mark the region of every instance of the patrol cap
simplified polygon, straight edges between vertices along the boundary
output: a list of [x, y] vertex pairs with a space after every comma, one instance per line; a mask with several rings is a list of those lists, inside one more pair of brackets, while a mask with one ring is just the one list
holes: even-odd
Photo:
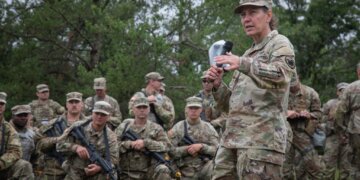
[[102, 113], [108, 115], [111, 113], [112, 109], [111, 105], [107, 102], [103, 101], [97, 101], [94, 105], [94, 107], [93, 112], [97, 112]]
[[49, 91], [49, 89], [48, 85], [44, 84], [40, 84], [36, 86], [37, 92], [41, 92], [40, 93], [42, 92]]
[[101, 78], [95, 78], [94, 81], [94, 85], [93, 87], [95, 90], [100, 89], [105, 89], [106, 87], [106, 79], [103, 77], [99, 77]]
[[186, 107], [202, 107], [202, 99], [198, 97], [194, 96], [187, 98], [186, 101]]
[[347, 87], [349, 84], [344, 82], [340, 82], [342, 83], [338, 83], [336, 87], [338, 89], [336, 90], [341, 90]]
[[207, 72], [208, 71], [203, 71], [201, 78], [202, 79], [204, 79], [208, 77]]
[[26, 113], [28, 114], [31, 113], [31, 107], [28, 105], [17, 105], [11, 108], [11, 110], [13, 115], [16, 115]]
[[82, 101], [82, 93], [76, 92], [69, 92], [71, 93], [67, 93], [66, 96], [66, 100], [67, 102], [73, 100]]
[[272, 0], [241, 0], [239, 1], [239, 5], [236, 9], [235, 7], [234, 13], [238, 14], [241, 13], [243, 7], [248, 6], [253, 6], [266, 7], [267, 9], [271, 9], [272, 7]]
[[149, 103], [147, 98], [145, 97], [138, 97], [133, 101], [133, 105], [134, 107], [145, 106], [149, 107]]
[[7, 94], [4, 92], [0, 92], [0, 102], [2, 102], [6, 104], [6, 100]]
[[159, 74], [161, 73], [155, 72], [151, 72], [145, 75], [145, 80], [147, 81], [151, 79], [154, 80], [162, 80], [165, 78]]

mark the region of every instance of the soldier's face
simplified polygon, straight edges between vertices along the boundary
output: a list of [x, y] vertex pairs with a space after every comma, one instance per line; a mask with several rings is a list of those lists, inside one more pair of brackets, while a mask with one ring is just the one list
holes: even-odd
[[2, 115], [3, 114], [5, 110], [6, 104], [2, 102], [0, 102], [0, 115]]
[[96, 126], [101, 126], [105, 125], [110, 116], [100, 112], [93, 112], [92, 115], [93, 124], [98, 125]]
[[69, 100], [71, 101], [67, 101], [66, 106], [68, 113], [74, 114], [78, 114], [81, 113], [82, 107], [83, 107], [83, 103], [81, 101], [75, 100]]
[[14, 115], [13, 118], [13, 122], [16, 126], [21, 127], [25, 127], [27, 123], [29, 118], [29, 114], [27, 113], [20, 113], [22, 114]]
[[150, 108], [147, 106], [137, 106], [139, 107], [134, 107], [133, 110], [134, 116], [139, 119], [146, 119], [150, 111]]
[[202, 108], [200, 107], [189, 107], [185, 108], [187, 109], [187, 114], [189, 119], [193, 120], [197, 120], [199, 118], [202, 111]]
[[49, 98], [49, 91], [44, 91], [42, 92], [37, 92], [37, 95], [40, 100], [48, 100]]
[[267, 31], [269, 27], [269, 23], [271, 19], [272, 15], [272, 11], [265, 11], [264, 8], [255, 6], [245, 6], [240, 14], [242, 26], [246, 34], [247, 35], [254, 38], [255, 37], [262, 37], [267, 34]]
[[211, 91], [213, 88], [213, 84], [214, 80], [206, 79], [207, 78], [203, 79], [202, 80], [202, 85], [204, 90], [207, 91]]
[[96, 95], [100, 97], [104, 97], [106, 94], [106, 89], [96, 89], [95, 92], [96, 90]]
[[160, 91], [160, 89], [162, 85], [161, 82], [162, 84], [162, 80], [150, 80], [151, 85], [155, 90]]

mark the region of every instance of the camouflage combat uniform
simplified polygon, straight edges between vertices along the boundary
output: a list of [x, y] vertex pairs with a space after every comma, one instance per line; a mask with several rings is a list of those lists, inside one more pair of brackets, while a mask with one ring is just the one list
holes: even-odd
[[326, 166], [324, 173], [324, 178], [329, 179], [335, 179], [336, 168], [339, 168], [340, 174], [340, 179], [347, 179], [349, 175], [351, 168], [350, 159], [349, 159], [351, 152], [351, 148], [347, 142], [341, 142], [342, 135], [335, 127], [335, 115], [337, 104], [340, 99], [332, 99], [323, 105], [323, 122], [326, 123], [326, 144], [325, 151], [323, 157], [324, 162]]
[[[66, 116], [67, 112], [57, 118], [51, 120], [48, 124], [43, 126], [36, 131], [36, 136], [37, 142], [36, 149], [44, 154], [44, 161], [43, 179], [61, 180], [65, 178], [66, 172], [61, 168], [62, 163], [65, 158], [64, 154], [58, 153], [60, 157], [57, 158], [51, 154], [56, 152], [56, 148], [57, 138], [62, 134], [64, 130], [72, 125], [67, 120]], [[85, 117], [82, 113], [78, 121], [85, 120]]]
[[25, 179], [30, 180], [34, 179], [33, 170], [31, 164], [27, 161], [21, 159], [22, 155], [22, 150], [20, 141], [18, 135], [13, 127], [8, 123], [3, 118], [1, 123], [0, 121], [0, 142], [3, 148], [0, 148], [0, 179], [6, 179], [10, 180], [15, 179]]
[[[103, 180], [107, 178], [107, 174], [102, 171], [96, 175], [90, 176], [86, 176], [84, 168], [93, 163], [88, 160], [83, 160], [77, 155], [76, 150], [77, 145], [83, 145], [70, 134], [69, 134], [65, 140], [57, 143], [56, 147], [56, 151], [64, 153], [67, 158], [63, 164], [62, 167], [67, 174], [65, 180], [89, 179], [96, 180]], [[89, 120], [75, 122], [70, 128], [77, 126], [83, 126], [84, 134], [86, 140], [93, 145], [102, 158], [106, 159], [106, 147], [104, 139], [104, 129], [100, 132], [96, 132], [92, 127], [92, 119], [87, 119]], [[119, 153], [116, 134], [112, 131], [109, 127], [105, 126], [109, 145], [109, 155], [112, 166], [115, 168], [115, 166], [119, 161]]]
[[215, 101], [213, 96], [212, 93], [207, 94], [203, 91], [205, 90], [200, 90], [198, 94], [196, 96], [201, 98], [202, 100], [203, 98], [203, 110], [201, 114], [200, 113], [201, 120], [203, 120], [209, 122], [214, 119], [218, 118], [220, 115], [220, 111], [219, 113], [215, 107], [216, 102]]
[[[211, 160], [215, 155], [216, 149], [218, 145], [219, 141], [219, 137], [217, 133], [210, 123], [198, 119], [197, 123], [192, 125], [189, 120], [184, 120], [177, 123], [169, 132], [169, 137], [172, 144], [174, 146], [171, 152], [177, 164], [177, 166], [180, 170], [182, 175], [182, 179], [210, 179], [211, 172], [213, 168], [213, 163]], [[187, 144], [182, 141], [185, 134], [184, 123], [186, 123], [188, 136], [189, 135], [196, 143], [200, 143], [204, 146], [201, 150], [201, 159], [199, 155], [194, 157], [186, 151]]]
[[217, 103], [217, 107], [224, 110], [229, 109], [228, 116], [226, 122], [226, 129], [222, 136], [219, 149], [215, 159], [215, 166], [212, 179], [219, 179], [223, 177], [242, 178], [262, 178], [281, 179], [281, 165], [283, 164], [287, 138], [286, 115], [288, 103], [289, 84], [291, 78], [295, 72], [295, 64], [293, 47], [288, 39], [273, 29], [259, 44], [253, 44], [251, 48], [246, 51], [244, 55], [240, 57], [240, 66], [238, 70], [234, 72], [232, 80], [229, 85], [229, 88], [222, 84], [213, 94]]
[[[164, 96], [158, 93], [152, 94], [147, 93], [144, 88], [139, 92], [135, 93], [131, 99], [133, 99], [134, 99], [138, 97], [146, 97], [151, 95], [155, 96], [157, 100], [155, 104], [154, 102], [152, 108], [150, 104], [150, 109], [154, 109], [157, 115], [161, 120], [163, 124], [163, 129], [168, 130], [173, 126], [174, 122], [175, 114], [174, 107], [172, 101], [166, 101], [164, 100]], [[161, 125], [161, 123], [157, 122], [157, 119], [154, 112], [151, 110], [148, 116], [148, 120], [152, 121]], [[129, 109], [129, 113], [132, 117], [133, 116], [132, 107], [133, 103], [132, 100], [130, 100], [128, 105]]]
[[359, 125], [360, 117], [360, 80], [358, 80], [348, 85], [348, 87], [344, 89], [343, 93], [340, 97], [339, 103], [336, 110], [336, 124], [342, 127], [343, 131], [349, 132], [349, 143], [352, 149], [354, 157], [351, 162], [353, 168], [355, 168], [352, 174], [356, 180], [360, 178], [360, 123]]
[[[308, 111], [311, 115], [311, 119], [309, 120], [301, 118], [292, 119], [288, 119], [293, 131], [293, 141], [292, 146], [290, 150], [290, 155], [287, 157], [292, 163], [295, 173], [297, 179], [307, 178], [314, 179], [321, 179], [322, 175], [321, 172], [323, 167], [321, 166], [319, 157], [312, 143], [312, 134], [314, 130], [310, 128], [312, 124], [315, 124], [321, 120], [321, 105], [319, 97], [316, 91], [310, 87], [300, 84], [300, 89], [295, 93], [290, 92], [288, 110], [292, 110], [299, 113], [304, 110]], [[284, 177], [292, 179], [294, 177]]]
[[119, 175], [119, 179], [144, 179], [163, 180], [170, 179], [170, 172], [168, 168], [164, 165], [159, 163], [154, 159], [146, 155], [141, 151], [137, 151], [131, 148], [131, 140], [124, 140], [122, 136], [125, 131], [129, 129], [133, 130], [136, 133], [144, 140], [145, 147], [147, 150], [162, 153], [169, 151], [171, 144], [166, 134], [163, 129], [159, 125], [148, 120], [144, 126], [138, 129], [134, 124], [134, 119], [126, 119], [116, 130], [119, 145], [120, 157], [119, 165], [121, 172]]
[[120, 109], [120, 107], [116, 99], [108, 95], [106, 95], [104, 99], [101, 99], [96, 95], [92, 97], [88, 97], [84, 102], [85, 107], [84, 110], [86, 116], [91, 115], [91, 112], [94, 107], [94, 104], [99, 101], [103, 101], [107, 102], [112, 106], [113, 110], [110, 117], [108, 123], [112, 125], [110, 126], [112, 130], [116, 129], [118, 127], [122, 120], [122, 115]]
[[43, 124], [41, 123], [45, 124], [49, 122], [48, 121], [65, 112], [65, 108], [63, 107], [57, 102], [50, 99], [44, 102], [39, 100], [34, 100], [29, 104], [31, 107], [33, 118], [33, 126], [35, 127], [39, 127]]

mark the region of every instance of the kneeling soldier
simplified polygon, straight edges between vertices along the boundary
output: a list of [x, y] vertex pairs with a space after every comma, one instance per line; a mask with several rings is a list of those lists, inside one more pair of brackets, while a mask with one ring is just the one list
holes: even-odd
[[171, 155], [175, 158], [177, 166], [180, 170], [182, 175], [182, 179], [210, 179], [211, 171], [213, 168], [213, 164], [211, 160], [214, 156], [219, 142], [218, 141], [219, 137], [216, 131], [210, 123], [201, 120], [200, 115], [202, 111], [202, 99], [198, 97], [190, 97], [185, 101], [187, 101], [186, 108], [186, 113], [187, 117], [186, 120], [181, 121], [174, 125], [174, 126], [168, 133], [170, 140], [174, 147], [171, 151]]
[[67, 135], [64, 140], [57, 143], [56, 148], [58, 152], [68, 154], [67, 158], [62, 166], [66, 173], [65, 180], [92, 179], [107, 179], [108, 177], [112, 180], [117, 179], [115, 171], [115, 166], [119, 161], [118, 157], [119, 155], [116, 134], [107, 127], [106, 124], [110, 117], [110, 113], [112, 112], [112, 108], [110, 104], [104, 101], [99, 101], [95, 103], [91, 118], [84, 121], [75, 122], [72, 126], [65, 130], [63, 135]]
[[115, 130], [118, 137], [120, 156], [121, 162], [119, 162], [119, 166], [122, 170], [118, 177], [121, 179], [157, 179], [162, 180], [171, 179], [169, 165], [163, 158], [162, 154], [168, 151], [171, 144], [162, 127], [154, 122], [148, 120], [148, 115], [150, 111], [148, 100], [144, 97], [138, 97], [133, 100], [132, 110], [136, 119], [127, 119]]

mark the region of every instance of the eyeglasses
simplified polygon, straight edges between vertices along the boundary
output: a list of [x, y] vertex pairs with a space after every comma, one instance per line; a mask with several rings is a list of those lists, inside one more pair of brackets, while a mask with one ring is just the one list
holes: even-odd
[[203, 79], [202, 82], [205, 83], [213, 83], [215, 81], [213, 80], [207, 80]]

